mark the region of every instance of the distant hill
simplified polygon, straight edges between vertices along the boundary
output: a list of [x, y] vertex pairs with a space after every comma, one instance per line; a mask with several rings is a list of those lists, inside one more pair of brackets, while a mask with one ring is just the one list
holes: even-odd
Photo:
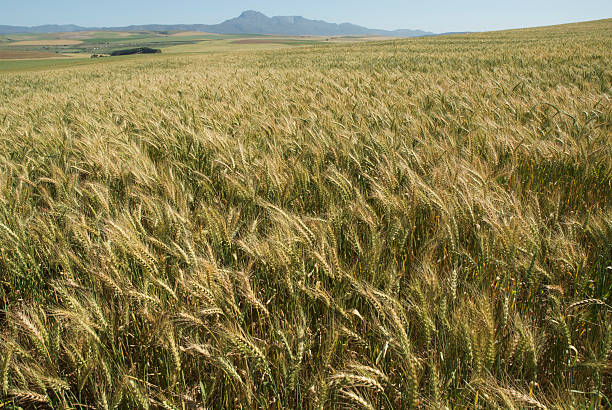
[[182, 24], [178, 25], [137, 25], [122, 27], [106, 27], [102, 28], [84, 27], [73, 25], [48, 25], [31, 27], [15, 26], [6, 26], [0, 25], [0, 34], [33, 33], [50, 33], [88, 31], [96, 30], [129, 31], [196, 31], [220, 34], [262, 34], [294, 36], [299, 35], [330, 36], [348, 35], [410, 37], [433, 35], [434, 33], [418, 30], [410, 30], [404, 29], [392, 31], [372, 29], [348, 23], [336, 24], [318, 20], [312, 20], [299, 16], [281, 16], [269, 17], [257, 11], [250, 10], [244, 12], [239, 16], [214, 25], [195, 24], [191, 25]]
[[73, 32], [86, 31], [89, 29], [72, 24], [70, 25], [43, 25], [30, 27], [22, 26], [16, 26], [0, 25], [0, 34], [8, 34], [31, 33], [50, 33], [69, 32]]

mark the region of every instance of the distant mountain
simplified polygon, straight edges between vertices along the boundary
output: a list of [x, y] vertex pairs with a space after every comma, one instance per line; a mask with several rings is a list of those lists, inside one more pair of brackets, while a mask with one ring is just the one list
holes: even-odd
[[33, 33], [50, 33], [88, 31], [96, 30], [117, 31], [197, 31], [221, 34], [260, 34], [293, 36], [302, 35], [325, 36], [342, 36], [346, 35], [410, 37], [433, 35], [434, 33], [418, 30], [408, 30], [404, 29], [392, 31], [371, 29], [348, 23], [336, 24], [318, 20], [312, 20], [299, 16], [281, 16], [269, 17], [257, 11], [250, 10], [243, 12], [240, 16], [215, 25], [194, 24], [190, 25], [137, 25], [122, 27], [106, 27], [102, 28], [84, 27], [73, 25], [48, 25], [31, 27], [5, 26], [0, 25], [0, 34]]
[[348, 23], [336, 24], [327, 22], [320, 20], [313, 20], [307, 19], [301, 16], [283, 16], [269, 17], [259, 12], [250, 10], [242, 13], [239, 17], [231, 19], [216, 25], [206, 26], [205, 31], [222, 34], [261, 34], [284, 35], [306, 35], [327, 36], [350, 35], [376, 35], [389, 36], [412, 37], [434, 34], [419, 30], [401, 30], [391, 31], [370, 29], [360, 26]]

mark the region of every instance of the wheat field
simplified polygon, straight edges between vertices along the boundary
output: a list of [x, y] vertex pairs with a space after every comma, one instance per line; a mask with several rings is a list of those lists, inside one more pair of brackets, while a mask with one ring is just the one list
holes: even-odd
[[198, 55], [165, 55], [98, 61], [76, 67], [0, 73], [0, 408], [324, 409], [495, 408], [610, 408], [612, 398], [612, 19], [588, 23], [526, 30], [353, 44], [335, 44], [280, 50]]

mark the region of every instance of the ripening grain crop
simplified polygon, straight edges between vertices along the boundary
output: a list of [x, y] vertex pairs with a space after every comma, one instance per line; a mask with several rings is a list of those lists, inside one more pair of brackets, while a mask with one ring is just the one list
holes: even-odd
[[0, 407], [13, 408], [376, 408], [591, 408], [612, 406], [612, 19], [596, 22], [539, 29], [369, 43], [325, 45], [270, 51], [107, 59], [75, 67], [0, 73]]

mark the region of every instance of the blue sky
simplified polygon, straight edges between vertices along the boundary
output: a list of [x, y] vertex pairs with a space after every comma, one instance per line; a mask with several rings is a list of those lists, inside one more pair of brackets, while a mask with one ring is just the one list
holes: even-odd
[[418, 0], [367, 0], [305, 0], [298, 2], [275, 0], [250, 1], [246, 0], [231, 1], [215, 0], [150, 0], [146, 1], [120, 0], [91, 1], [87, 0], [0, 0], [0, 24], [13, 25], [70, 24], [88, 26], [114, 26], [155, 23], [165, 24], [191, 23], [214, 24], [233, 17], [248, 9], [258, 10], [268, 15], [302, 15], [307, 18], [320, 19], [338, 23], [349, 22], [373, 28], [390, 29], [402, 28], [411, 29], [422, 29], [436, 32], [455, 31], [479, 31], [556, 24], [612, 17], [612, 0], [505, 0]]

